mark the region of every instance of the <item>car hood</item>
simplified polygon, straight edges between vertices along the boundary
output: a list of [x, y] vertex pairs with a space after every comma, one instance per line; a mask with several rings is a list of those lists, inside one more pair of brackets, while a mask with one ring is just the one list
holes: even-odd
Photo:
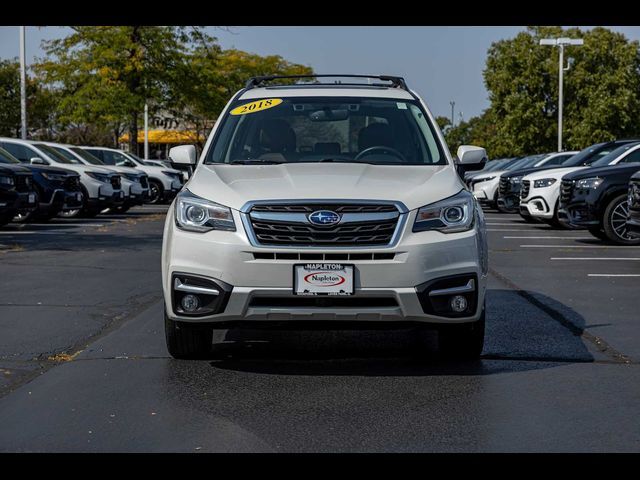
[[44, 173], [49, 173], [53, 174], [66, 175], [77, 176], [78, 174], [74, 171], [67, 169], [49, 166], [44, 165], [28, 164], [23, 165], [28, 169], [33, 172]]
[[30, 173], [29, 169], [24, 166], [17, 164], [8, 164], [0, 163], [0, 174], [28, 174]]
[[113, 172], [127, 174], [139, 174], [143, 173], [142, 171], [135, 168], [122, 166], [104, 165], [103, 167], [101, 164], [100, 168], [103, 168], [109, 170]]
[[558, 180], [562, 178], [566, 174], [570, 173], [587, 168], [589, 168], [585, 166], [578, 167], [568, 167], [552, 169], [545, 170], [532, 173], [525, 176], [523, 180], [536, 180], [546, 178], [554, 178]]
[[508, 171], [509, 172], [503, 176], [508, 178], [527, 175], [535, 172], [547, 170], [554, 170], [562, 167], [559, 166], [543, 166], [545, 165], [537, 167], [531, 167], [520, 169]]
[[565, 179], [572, 180], [599, 176], [600, 177], [606, 177], [607, 175], [626, 174], [630, 176], [634, 173], [640, 170], [640, 163], [631, 163], [627, 164], [612, 165], [599, 167], [592, 167], [581, 171], [570, 173], [565, 176]]
[[474, 181], [481, 180], [492, 177], [499, 177], [503, 174], [509, 171], [507, 170], [496, 170], [498, 171], [491, 172], [487, 172], [487, 173], [483, 175], [479, 175], [472, 178]]
[[435, 202], [457, 193], [465, 187], [456, 172], [450, 165], [434, 166], [397, 166], [344, 163], [331, 163], [312, 164], [253, 165], [200, 165], [185, 187], [196, 195], [239, 210], [249, 201], [262, 200], [324, 200], [328, 199], [401, 201], [410, 210]]

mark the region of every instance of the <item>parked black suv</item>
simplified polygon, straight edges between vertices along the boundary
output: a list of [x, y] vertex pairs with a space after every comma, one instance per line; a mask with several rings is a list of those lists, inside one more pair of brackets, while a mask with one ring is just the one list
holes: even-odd
[[636, 172], [631, 178], [629, 183], [627, 200], [628, 208], [627, 229], [629, 238], [640, 239], [640, 172]]
[[54, 217], [60, 212], [69, 209], [78, 208], [82, 205], [83, 199], [78, 173], [60, 168], [48, 166], [24, 164], [6, 150], [0, 147], [0, 165], [18, 165], [31, 172], [34, 190], [37, 194], [37, 208], [32, 210], [23, 210], [18, 213], [16, 220], [21, 221], [35, 220], [40, 221], [46, 221]]
[[10, 222], [16, 214], [31, 212], [37, 208], [37, 194], [33, 187], [33, 177], [28, 168], [18, 165], [0, 163], [0, 226], [5, 225]]
[[631, 177], [640, 170], [640, 144], [629, 149], [629, 153], [616, 165], [602, 167], [595, 165], [587, 169], [582, 169], [565, 175], [562, 180], [558, 212], [559, 218], [573, 226], [587, 228], [591, 234], [598, 238], [624, 245], [635, 244], [640, 244], [640, 239], [635, 239], [628, 235], [627, 225], [628, 201], [628, 185]]

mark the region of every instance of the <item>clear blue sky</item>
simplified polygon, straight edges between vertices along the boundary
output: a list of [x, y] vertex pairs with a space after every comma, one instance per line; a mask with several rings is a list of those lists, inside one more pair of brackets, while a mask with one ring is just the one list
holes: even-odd
[[[218, 38], [222, 48], [233, 47], [261, 55], [278, 54], [290, 61], [309, 65], [318, 73], [384, 73], [404, 76], [410, 87], [417, 91], [427, 102], [434, 114], [450, 117], [451, 112], [450, 101], [455, 101], [456, 124], [462, 111], [465, 119], [477, 115], [489, 105], [482, 75], [487, 51], [493, 41], [512, 37], [525, 28], [516, 26], [463, 27], [232, 27], [228, 29], [210, 28], [210, 33]], [[27, 27], [27, 59], [43, 55], [40, 45], [41, 41], [66, 35], [70, 31], [63, 27]], [[0, 27], [0, 59], [17, 57], [19, 53], [18, 27]], [[625, 34], [629, 39], [640, 40], [640, 27], [607, 27]]]

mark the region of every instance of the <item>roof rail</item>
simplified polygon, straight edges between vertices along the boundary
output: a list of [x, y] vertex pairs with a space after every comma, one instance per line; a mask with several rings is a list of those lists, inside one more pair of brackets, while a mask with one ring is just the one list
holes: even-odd
[[[247, 82], [245, 86], [246, 89], [250, 89], [260, 87], [266, 82], [279, 79], [306, 79], [333, 77], [356, 78], [371, 78], [391, 82], [391, 87], [409, 90], [403, 77], [386, 75], [373, 75], [351, 74], [311, 74], [307, 75], [278, 75], [258, 76], [250, 78]], [[310, 83], [309, 85], [339, 85], [343, 83], [337, 81], [332, 83], [330, 82], [325, 83], [319, 82]], [[355, 85], [353, 84], [343, 84], [346, 85]], [[359, 85], [363, 84], [355, 84]]]

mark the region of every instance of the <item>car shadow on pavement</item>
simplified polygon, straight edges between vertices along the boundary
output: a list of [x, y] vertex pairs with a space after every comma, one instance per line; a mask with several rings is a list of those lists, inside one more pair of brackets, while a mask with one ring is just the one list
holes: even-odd
[[572, 363], [594, 362], [594, 358], [585, 345], [580, 335], [585, 325], [584, 318], [565, 305], [539, 293], [497, 289], [487, 291], [487, 321], [485, 347], [481, 359], [476, 361], [456, 361], [439, 357], [437, 350], [437, 331], [421, 332], [410, 328], [394, 330], [342, 330], [322, 331], [314, 330], [232, 329], [219, 332], [214, 342], [210, 363], [214, 368], [274, 374], [309, 375], [395, 375], [486, 375], [555, 367]]

